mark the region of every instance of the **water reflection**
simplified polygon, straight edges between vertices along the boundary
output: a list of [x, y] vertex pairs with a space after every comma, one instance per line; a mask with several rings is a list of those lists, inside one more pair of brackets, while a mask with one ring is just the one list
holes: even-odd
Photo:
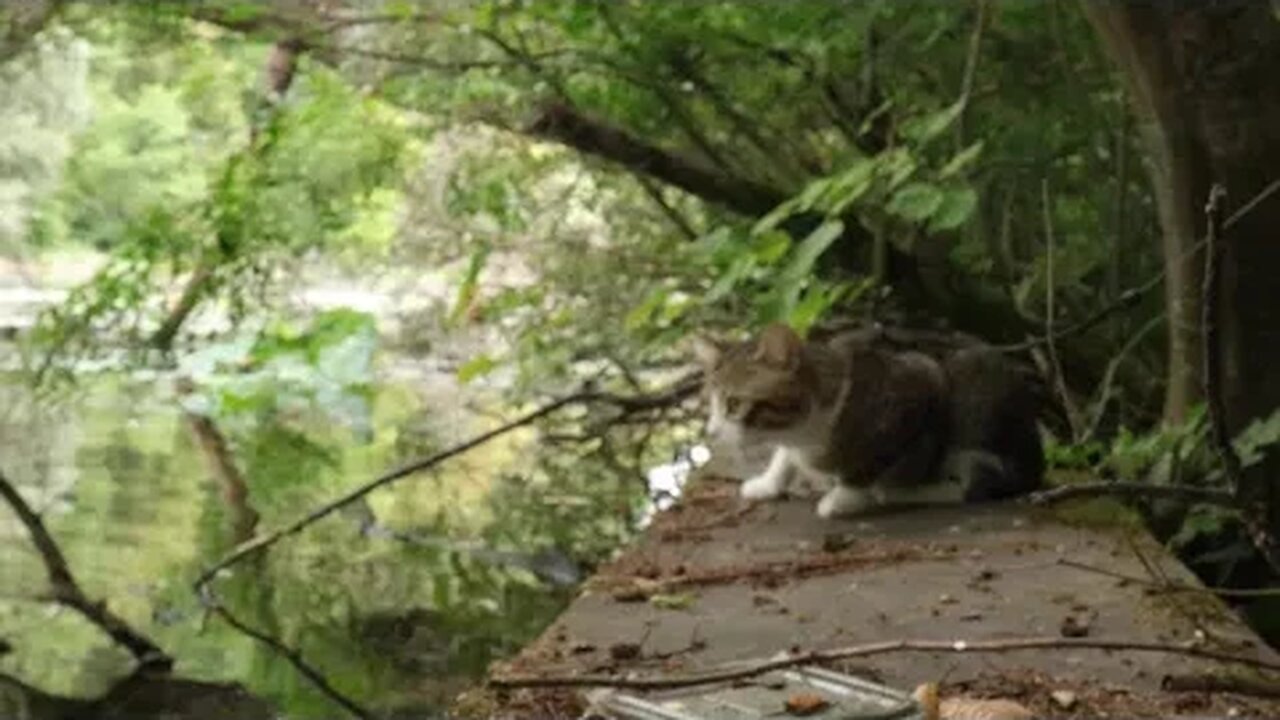
[[[247, 621], [297, 646], [345, 692], [378, 708], [426, 711], [441, 706], [495, 657], [520, 647], [556, 613], [582, 572], [571, 546], [560, 547], [536, 527], [512, 523], [514, 502], [494, 513], [487, 500], [491, 478], [502, 475], [523, 439], [515, 437], [482, 448], [459, 464], [377, 493], [354, 515], [332, 517], [273, 549], [262, 562], [242, 565], [220, 587], [220, 594]], [[279, 703], [291, 717], [333, 717], [333, 707], [272, 652], [204, 617], [188, 587], [200, 567], [232, 546], [227, 504], [189, 431], [169, 383], [103, 375], [87, 379], [77, 394], [56, 404], [38, 403], [14, 378], [0, 384], [0, 434], [6, 471], [46, 518], [86, 589], [93, 596], [110, 598], [113, 609], [159, 641], [178, 661], [181, 675], [200, 679], [236, 680]], [[454, 437], [433, 436], [429, 404], [415, 388], [381, 382], [371, 395], [372, 436], [361, 437], [294, 417], [260, 425], [248, 433], [228, 431], [263, 527], [274, 527], [390, 466], [484, 428], [453, 427]], [[0, 511], [1, 586], [0, 635], [15, 646], [0, 662], [0, 669], [52, 693], [94, 697], [131, 669], [130, 659], [77, 616], [34, 600], [44, 587], [43, 573], [17, 520]]]

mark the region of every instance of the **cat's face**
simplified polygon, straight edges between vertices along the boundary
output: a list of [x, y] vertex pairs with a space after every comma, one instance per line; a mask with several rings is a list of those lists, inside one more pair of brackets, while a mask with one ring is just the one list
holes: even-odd
[[808, 440], [810, 420], [816, 408], [814, 375], [805, 362], [803, 341], [789, 328], [781, 324], [768, 327], [756, 341], [727, 347], [704, 340], [698, 340], [695, 350], [704, 371], [704, 390], [710, 406], [708, 434], [712, 444], [744, 449], [763, 443], [794, 445]]

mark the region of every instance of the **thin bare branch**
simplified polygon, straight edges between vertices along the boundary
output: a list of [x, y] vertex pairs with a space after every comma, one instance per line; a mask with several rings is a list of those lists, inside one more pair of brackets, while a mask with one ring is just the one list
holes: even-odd
[[956, 120], [956, 136], [959, 144], [963, 145], [965, 141], [965, 122], [968, 106], [973, 94], [983, 37], [988, 21], [988, 0], [976, 0], [976, 15], [968, 49], [959, 100], [961, 105], [960, 113]]
[[1236, 508], [1236, 500], [1233, 494], [1227, 491], [1216, 489], [1182, 485], [1161, 485], [1133, 482], [1093, 482], [1066, 485], [1038, 492], [1027, 496], [1026, 502], [1035, 505], [1047, 505], [1071, 499], [1106, 496], [1116, 496], [1178, 500], [1186, 502], [1206, 503], [1229, 508]]
[[747, 679], [777, 670], [895, 652], [963, 653], [994, 653], [1031, 650], [1080, 649], [1158, 653], [1185, 656], [1280, 672], [1280, 662], [1201, 648], [1192, 643], [1174, 644], [1134, 640], [1113, 640], [1088, 638], [1031, 637], [994, 640], [894, 640], [786, 655], [775, 659], [750, 663], [737, 667], [685, 676], [648, 678], [620, 677], [613, 675], [519, 676], [500, 676], [489, 679], [490, 686], [507, 689], [541, 687], [610, 687], [643, 690], [682, 688]]
[[[1152, 291], [1161, 285], [1165, 277], [1165, 270], [1161, 269], [1140, 285], [1125, 290], [1115, 300], [1082, 320], [1057, 330], [1052, 338], [1044, 336], [1030, 338], [1021, 342], [998, 346], [1002, 350], [1008, 352], [1022, 352], [1054, 340], [1059, 340], [1086, 332], [1118, 312], [1134, 307]], [[1220, 230], [1228, 230], [1262, 202], [1280, 189], [1280, 178], [1258, 193], [1222, 223]], [[1207, 236], [1188, 247], [1181, 255], [1180, 260], [1184, 260], [1194, 255], [1207, 245]]]
[[1270, 679], [1241, 676], [1207, 675], [1169, 675], [1162, 678], [1161, 689], [1173, 692], [1225, 693], [1265, 698], [1280, 698], [1280, 683]]
[[634, 414], [664, 407], [679, 402], [692, 395], [697, 390], [697, 375], [681, 380], [662, 392], [649, 395], [626, 396], [586, 389], [550, 402], [516, 419], [428, 457], [408, 464], [384, 474], [315, 509], [283, 527], [242, 544], [204, 571], [193, 584], [198, 592], [220, 572], [315, 523], [375, 490], [442, 463], [522, 427], [527, 426], [568, 406], [595, 403], [612, 405], [623, 415]]
[[1176, 583], [1166, 580], [1156, 581], [1082, 563], [1061, 557], [1057, 562], [1060, 565], [1149, 587], [1172, 593], [1212, 594], [1224, 597], [1247, 598], [1270, 597], [1280, 597], [1280, 588], [1230, 588], [1199, 586]]
[[1059, 395], [1071, 432], [1073, 442], [1078, 442], [1082, 432], [1081, 414], [1066, 383], [1061, 362], [1056, 348], [1054, 327], [1056, 319], [1056, 284], [1055, 279], [1056, 234], [1054, 229], [1048, 179], [1043, 177], [1041, 185], [1044, 228], [1046, 245], [1045, 306], [1045, 346], [1048, 356], [1052, 384]]
[[247, 624], [226, 608], [207, 586], [204, 586], [201, 598], [205, 608], [237, 631], [268, 647], [282, 657], [323, 694], [354, 716], [363, 720], [375, 720], [376, 715], [339, 691], [330, 683], [325, 676], [304, 660], [300, 651], [287, 645], [265, 632]]
[[1153, 331], [1165, 320], [1165, 314], [1161, 313], [1149, 319], [1137, 332], [1132, 334], [1119, 351], [1108, 363], [1102, 380], [1099, 384], [1099, 390], [1093, 417], [1080, 439], [1079, 443], [1087, 443], [1097, 435], [1105, 416], [1118, 370], [1129, 354]]

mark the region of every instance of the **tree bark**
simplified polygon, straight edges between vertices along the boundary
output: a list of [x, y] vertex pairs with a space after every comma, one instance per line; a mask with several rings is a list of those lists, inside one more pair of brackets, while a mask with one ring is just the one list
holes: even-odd
[[1162, 228], [1161, 249], [1165, 267], [1165, 295], [1168, 312], [1168, 379], [1163, 416], [1170, 423], [1184, 422], [1191, 408], [1200, 401], [1200, 293], [1203, 259], [1195, 244], [1203, 232], [1202, 207], [1210, 184], [1207, 154], [1193, 118], [1193, 97], [1175, 58], [1172, 15], [1153, 5], [1086, 0], [1085, 9], [1127, 87], [1140, 132], [1148, 149], [1147, 162]]
[[[530, 135], [551, 140], [586, 154], [612, 162], [638, 174], [652, 177], [711, 203], [748, 217], [761, 217], [791, 197], [786, 191], [750, 180], [730, 176], [657, 146], [557, 101], [544, 106], [538, 117], [523, 130]], [[996, 342], [1014, 342], [1037, 330], [1018, 314], [1006, 294], [986, 290], [951, 271], [944, 254], [913, 255], [891, 246], [886, 248], [887, 277], [907, 307], [950, 320], [955, 327]], [[872, 235], [854, 216], [844, 217], [846, 231], [833, 250], [842, 269], [870, 273]], [[793, 236], [802, 237], [824, 220], [816, 215], [794, 217], [784, 225]], [[1073, 363], [1073, 368], [1082, 368], [1085, 363]]]
[[[1191, 403], [1200, 400], [1199, 320], [1203, 260], [1198, 244], [1204, 228], [1204, 202], [1212, 182], [1222, 183], [1228, 193], [1222, 247], [1217, 343], [1210, 349], [1220, 361], [1225, 428], [1233, 438], [1252, 420], [1271, 415], [1280, 404], [1280, 283], [1274, 276], [1280, 268], [1280, 193], [1256, 201], [1280, 176], [1280, 23], [1267, 3], [1226, 0], [1211, 3], [1119, 2], [1085, 0], [1085, 10], [1126, 82], [1151, 156], [1150, 168], [1161, 219], [1169, 305], [1170, 375], [1165, 407], [1167, 421], [1183, 420]], [[1271, 527], [1280, 527], [1280, 456], [1272, 452], [1272, 458], [1249, 469], [1247, 480], [1270, 486]]]

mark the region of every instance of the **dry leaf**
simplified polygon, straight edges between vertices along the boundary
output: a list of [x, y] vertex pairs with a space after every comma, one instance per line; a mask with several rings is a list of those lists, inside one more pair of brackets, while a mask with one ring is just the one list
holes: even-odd
[[1090, 626], [1088, 619], [1082, 620], [1072, 615], [1068, 615], [1063, 620], [1060, 626], [1060, 633], [1063, 637], [1072, 638], [1089, 636]]
[[626, 642], [620, 642], [614, 644], [609, 647], [609, 653], [611, 658], [617, 661], [634, 659], [640, 657], [641, 653], [641, 648], [638, 643]]
[[1051, 698], [1056, 705], [1064, 710], [1070, 711], [1078, 704], [1078, 698], [1076, 693], [1069, 690], [1056, 690], [1051, 692]]
[[941, 701], [939, 720], [1034, 720], [1035, 716], [1028, 708], [1014, 701], [1001, 699], [972, 699], [962, 698], [949, 698]]
[[800, 693], [789, 696], [785, 703], [786, 713], [796, 716], [805, 716], [817, 713], [829, 707], [830, 703], [821, 696], [810, 693]]
[[913, 697], [920, 706], [924, 720], [1032, 720], [1035, 716], [1028, 708], [1014, 701], [999, 699], [974, 699], [958, 697], [939, 700], [937, 683], [926, 683], [918, 686], [913, 693]]

